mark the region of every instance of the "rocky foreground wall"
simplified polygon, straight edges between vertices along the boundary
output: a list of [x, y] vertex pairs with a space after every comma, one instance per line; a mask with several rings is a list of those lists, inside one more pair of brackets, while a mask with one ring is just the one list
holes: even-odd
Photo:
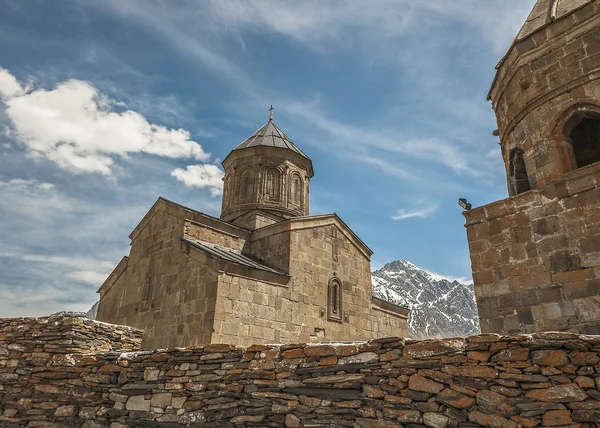
[[[322, 426], [347, 427], [533, 427], [537, 426], [596, 427], [600, 417], [600, 337], [566, 333], [545, 333], [515, 336], [482, 335], [463, 339], [416, 341], [392, 338], [362, 343], [238, 347], [222, 345], [136, 352], [121, 352], [139, 344], [139, 331], [70, 317], [0, 320], [0, 426], [59, 427], [184, 427], [317, 427]], [[88, 353], [98, 344], [111, 349], [107, 352]], [[75, 345], [75, 336], [89, 338]]]

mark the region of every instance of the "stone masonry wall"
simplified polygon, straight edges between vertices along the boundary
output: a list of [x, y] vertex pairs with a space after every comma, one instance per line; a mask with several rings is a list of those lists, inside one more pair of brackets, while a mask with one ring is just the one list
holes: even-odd
[[568, 330], [591, 334], [600, 334], [600, 164], [595, 164], [568, 173], [541, 191], [532, 191], [465, 212], [467, 230], [476, 295], [482, 332], [510, 333], [561, 330]]
[[[181, 240], [184, 228], [195, 232], [194, 237], [206, 238], [211, 236], [208, 228], [202, 229], [198, 226], [186, 225], [182, 216], [159, 210], [142, 230], [138, 231], [133, 239], [126, 269], [109, 288], [104, 286], [100, 289], [101, 296], [97, 318], [102, 321], [119, 324], [124, 324], [144, 329], [144, 348], [149, 349], [162, 346], [180, 346], [209, 342], [212, 331], [218, 274], [218, 262], [200, 252], [192, 252]], [[233, 246], [236, 240], [225, 234], [214, 234]]]
[[523, 150], [531, 188], [542, 188], [563, 174], [576, 168], [572, 147], [567, 136], [563, 134], [566, 120], [579, 108], [584, 106], [595, 111], [600, 110], [600, 16], [600, 1], [593, 1], [582, 8], [551, 23], [546, 27], [526, 38], [517, 42], [501, 62], [490, 95], [496, 115], [504, 159], [508, 177], [510, 151], [516, 147]]
[[[420, 342], [398, 338], [381, 339], [365, 343], [234, 347], [230, 344], [138, 352], [114, 352], [118, 346], [128, 347], [138, 341], [136, 330], [65, 317], [61, 319], [12, 319], [0, 320], [0, 426], [57, 427], [231, 427], [438, 427], [527, 427], [544, 426], [588, 428], [597, 426], [600, 416], [600, 337], [565, 333], [544, 333], [514, 336], [484, 335], [463, 339], [432, 340]], [[99, 329], [113, 336], [113, 352], [81, 354], [91, 346], [53, 351], [44, 345], [56, 340], [57, 332], [68, 335], [71, 326], [102, 336]]]

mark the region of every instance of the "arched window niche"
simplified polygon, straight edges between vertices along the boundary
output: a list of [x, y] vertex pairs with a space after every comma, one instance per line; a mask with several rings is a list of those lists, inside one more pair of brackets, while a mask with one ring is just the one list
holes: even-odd
[[276, 202], [280, 200], [281, 176], [280, 171], [276, 168], [271, 168], [266, 170], [265, 177], [265, 197], [267, 201], [272, 202]]
[[337, 278], [335, 277], [330, 280], [328, 288], [328, 308], [327, 312], [329, 321], [342, 322], [342, 282]]
[[511, 151], [509, 157], [509, 171], [510, 191], [511, 197], [527, 191], [531, 190], [530, 184], [523, 155], [525, 154], [521, 148], [516, 148]]
[[600, 161], [600, 107], [591, 104], [587, 105], [578, 105], [570, 109], [563, 116], [565, 119], [559, 123], [560, 129], [568, 146], [571, 155], [570, 164], [572, 169], [584, 167]]
[[303, 189], [304, 184], [302, 178], [297, 174], [293, 174], [292, 176], [291, 197], [292, 203], [300, 209], [304, 208], [303, 207], [303, 199], [304, 187]]
[[249, 169], [245, 169], [240, 175], [240, 195], [242, 199], [246, 199], [250, 198], [252, 194], [253, 182], [253, 171]]

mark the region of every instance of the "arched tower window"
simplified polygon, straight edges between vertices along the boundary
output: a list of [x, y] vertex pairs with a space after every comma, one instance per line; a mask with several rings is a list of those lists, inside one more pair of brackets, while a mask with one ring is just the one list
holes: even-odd
[[517, 148], [512, 150], [510, 153], [509, 165], [509, 169], [510, 191], [512, 196], [531, 190], [527, 172], [522, 150]]
[[276, 168], [272, 168], [267, 170], [266, 175], [266, 179], [265, 194], [267, 201], [278, 201], [280, 198], [280, 172]]
[[329, 284], [328, 291], [328, 320], [338, 322], [342, 322], [342, 285], [341, 281], [337, 278], [332, 278]]
[[253, 175], [251, 170], [246, 170], [241, 173], [240, 179], [240, 193], [241, 197], [245, 199], [250, 197], [252, 193]]
[[302, 208], [303, 204], [303, 180], [299, 175], [295, 174], [292, 177], [292, 202], [299, 207]]
[[586, 117], [580, 118], [579, 122], [572, 130], [569, 137], [572, 147], [577, 167], [580, 168], [591, 164], [600, 161], [600, 115], [595, 114]]

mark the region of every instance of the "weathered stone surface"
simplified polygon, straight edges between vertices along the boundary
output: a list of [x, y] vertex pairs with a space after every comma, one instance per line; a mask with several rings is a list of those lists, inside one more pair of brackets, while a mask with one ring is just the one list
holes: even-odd
[[516, 414], [516, 408], [509, 404], [508, 400], [505, 396], [492, 391], [487, 390], [483, 390], [478, 392], [476, 396], [477, 404], [485, 408], [494, 413], [497, 413], [507, 418]]
[[344, 375], [335, 375], [312, 378], [306, 379], [302, 382], [305, 384], [330, 384], [348, 382], [359, 381], [363, 381], [366, 375], [360, 374], [348, 374]]
[[427, 392], [435, 394], [439, 393], [443, 388], [444, 390], [444, 385], [426, 378], [417, 374], [410, 377], [409, 382], [409, 388], [416, 391], [420, 391]]
[[437, 395], [436, 400], [449, 406], [460, 409], [470, 408], [476, 401], [472, 398], [467, 396], [459, 393], [451, 389], [445, 389]]
[[574, 422], [589, 422], [598, 423], [600, 420], [600, 410], [591, 410], [579, 409], [577, 410], [573, 410], [571, 417]]
[[[600, 341], [597, 337], [568, 334], [543, 334], [548, 337], [510, 336], [475, 341], [479, 350], [494, 356], [507, 349], [529, 349], [529, 360], [523, 361], [505, 353], [501, 361], [467, 358], [469, 350], [409, 361], [403, 358], [404, 342], [395, 340], [353, 344], [354, 354], [362, 363], [320, 365], [323, 358], [342, 356], [283, 356], [287, 350], [304, 350], [306, 345], [235, 347], [229, 345], [214, 347], [208, 355], [204, 346], [122, 354], [118, 352], [90, 354], [85, 344], [80, 347], [82, 354], [52, 354], [64, 350], [64, 344], [51, 348], [40, 338], [46, 333], [41, 332], [30, 350], [31, 335], [23, 336], [23, 344], [0, 356], [0, 372], [16, 375], [0, 384], [1, 409], [0, 424], [8, 420], [18, 426], [28, 422], [56, 421], [71, 426], [133, 426], [184, 426], [211, 427], [308, 425], [322, 423], [338, 426], [389, 426], [470, 427], [475, 425], [508, 427], [569, 426], [594, 423], [600, 409], [600, 383], [595, 366], [564, 364], [566, 355], [579, 358], [580, 363], [590, 362], [599, 351]], [[104, 366], [103, 376], [110, 374], [112, 383], [99, 383], [94, 375]], [[7, 349], [5, 331], [0, 318], [0, 348]], [[398, 358], [382, 362], [379, 356], [398, 350]], [[58, 365], [40, 366], [38, 360], [65, 362]], [[38, 376], [42, 373], [54, 373], [50, 376]], [[342, 345], [329, 345], [338, 350]]]
[[505, 349], [500, 351], [491, 357], [491, 362], [514, 361], [526, 361], [529, 356], [529, 350], [526, 348], [518, 348], [514, 349]]
[[483, 426], [497, 428], [517, 428], [517, 424], [512, 420], [508, 420], [500, 416], [486, 414], [478, 411], [469, 412], [469, 421]]
[[345, 357], [338, 359], [338, 363], [343, 365], [346, 364], [365, 364], [375, 362], [377, 362], [379, 358], [374, 352], [364, 352], [358, 354]]
[[565, 403], [577, 401], [582, 401], [588, 398], [588, 395], [576, 384], [570, 383], [572, 384], [567, 384], [559, 385], [546, 389], [535, 390], [528, 393], [526, 397], [545, 402]]
[[426, 426], [434, 428], [447, 428], [449, 419], [447, 416], [441, 414], [429, 412], [428, 413], [424, 413], [423, 418], [423, 422]]
[[385, 417], [392, 418], [397, 420], [401, 423], [417, 423], [421, 421], [421, 413], [417, 411], [409, 410], [384, 409], [383, 409], [383, 413]]
[[465, 350], [466, 344], [465, 339], [442, 339], [444, 340], [426, 341], [407, 345], [403, 351], [404, 357], [409, 360], [412, 359], [418, 360], [419, 359], [429, 359], [445, 355], [451, 355]]
[[126, 403], [125, 407], [127, 410], [142, 411], [150, 411], [151, 400], [146, 399], [144, 395], [137, 396], [131, 396]]
[[531, 355], [533, 363], [538, 365], [545, 366], [561, 367], [566, 365], [570, 363], [569, 359], [566, 352], [561, 350], [534, 350]]
[[288, 427], [300, 427], [300, 419], [296, 416], [292, 414], [287, 414], [285, 417], [285, 426]]
[[553, 410], [555, 411], [550, 411], [546, 413], [542, 416], [542, 421], [544, 426], [565, 426], [572, 423], [571, 414], [570, 410]]

